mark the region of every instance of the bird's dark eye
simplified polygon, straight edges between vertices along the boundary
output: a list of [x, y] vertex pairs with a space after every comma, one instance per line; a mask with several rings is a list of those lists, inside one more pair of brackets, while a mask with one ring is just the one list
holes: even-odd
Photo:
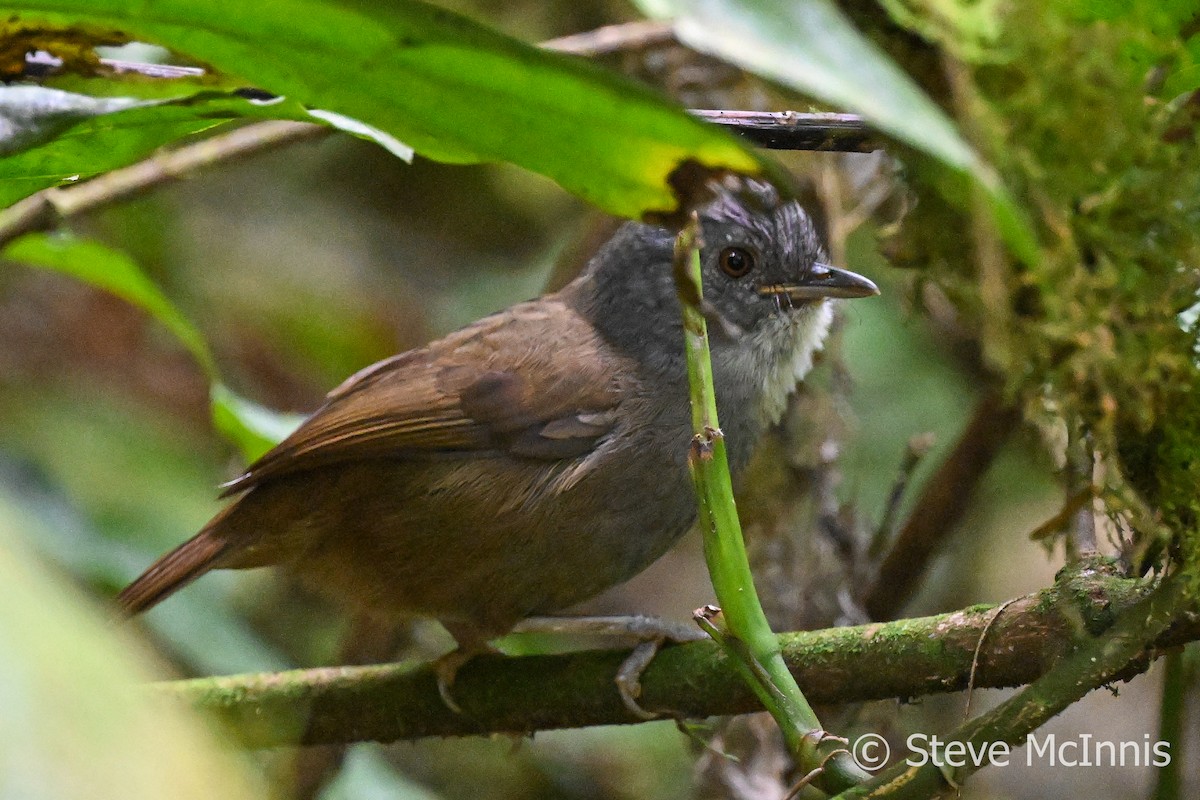
[[738, 247], [727, 247], [720, 252], [719, 263], [722, 270], [728, 275], [735, 278], [743, 277], [751, 271], [755, 264], [754, 255], [746, 249]]

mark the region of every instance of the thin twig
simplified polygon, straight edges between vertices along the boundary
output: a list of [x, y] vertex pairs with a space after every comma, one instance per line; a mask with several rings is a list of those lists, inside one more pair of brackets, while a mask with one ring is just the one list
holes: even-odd
[[174, 150], [163, 152], [130, 166], [112, 171], [75, 186], [48, 188], [29, 196], [0, 212], [0, 246], [25, 233], [51, 230], [65, 220], [127, 199], [157, 186], [178, 180], [201, 168], [251, 155], [283, 145], [324, 135], [332, 131], [327, 126], [291, 121], [273, 120], [248, 125]]
[[1005, 610], [1020, 598], [1016, 598], [1004, 602], [994, 609], [980, 634], [979, 639], [972, 657], [971, 666], [966, 689], [963, 716], [964, 723], [969, 719], [971, 704], [975, 688], [976, 676], [980, 659], [980, 654], [987, 637], [992, 628]]
[[668, 21], [650, 20], [640, 20], [631, 22], [604, 26], [593, 30], [560, 37], [542, 42], [540, 46], [545, 49], [585, 56], [599, 56], [616, 52], [643, 49], [674, 41], [673, 25]]
[[912, 436], [909, 440], [906, 451], [889, 495], [888, 500], [869, 547], [868, 554], [871, 558], [879, 557], [893, 533], [908, 486], [917, 467], [935, 443], [933, 433], [926, 432]]
[[1016, 409], [1005, 404], [997, 394], [989, 393], [978, 404], [966, 429], [945, 461], [928, 481], [914, 508], [881, 565], [865, 599], [864, 606], [873, 620], [895, 619], [918, 587], [928, 565], [966, 511], [975, 488], [1014, 428], [1019, 417]]

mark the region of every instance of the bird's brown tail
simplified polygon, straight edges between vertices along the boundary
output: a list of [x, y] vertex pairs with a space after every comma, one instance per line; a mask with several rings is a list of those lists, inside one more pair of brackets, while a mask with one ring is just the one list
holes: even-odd
[[150, 608], [216, 566], [216, 562], [229, 546], [228, 538], [215, 534], [211, 524], [186, 542], [162, 556], [118, 595], [117, 602], [125, 613], [132, 616]]

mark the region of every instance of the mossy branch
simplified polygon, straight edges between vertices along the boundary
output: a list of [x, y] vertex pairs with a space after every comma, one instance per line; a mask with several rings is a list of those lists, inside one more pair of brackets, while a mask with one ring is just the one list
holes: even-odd
[[[432, 670], [426, 665], [404, 664], [316, 669], [175, 681], [154, 685], [153, 690], [207, 711], [226, 723], [235, 738], [247, 747], [402, 740], [428, 736], [462, 736], [642, 722], [623, 705], [612, 680], [628, 652], [615, 650], [525, 657], [479, 656], [463, 667], [456, 678], [455, 697], [465, 713], [455, 714], [441, 702]], [[827, 704], [894, 698], [905, 699], [966, 689], [981, 637], [974, 684], [978, 688], [1019, 686], [1036, 680], [1079, 645], [1084, 651], [1108, 641], [1100, 636], [1151, 591], [1146, 582], [1115, 578], [1090, 570], [1065, 576], [1056, 586], [1009, 602], [993, 623], [997, 606], [976, 606], [943, 615], [819, 631], [782, 634], [778, 639], [785, 663], [812, 702]], [[712, 642], [665, 647], [642, 676], [642, 705], [692, 718], [757, 711], [762, 707], [726, 654]], [[1157, 650], [1200, 639], [1200, 617], [1193, 608], [1111, 679], [1126, 679], [1144, 670]]]

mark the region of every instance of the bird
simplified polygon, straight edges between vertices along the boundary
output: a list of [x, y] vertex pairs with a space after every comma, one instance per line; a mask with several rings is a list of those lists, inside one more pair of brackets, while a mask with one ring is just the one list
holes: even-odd
[[[560, 290], [492, 314], [429, 344], [380, 361], [345, 379], [295, 431], [223, 487], [231, 502], [190, 539], [161, 557], [117, 596], [117, 603], [128, 615], [145, 611], [211, 570], [281, 566], [321, 593], [379, 619], [436, 618], [458, 642], [459, 664], [528, 617], [558, 613], [638, 574], [663, 554], [692, 526], [698, 513], [687, 461], [692, 431], [681, 309], [673, 276], [674, 233], [664, 227], [629, 220], [595, 253], [579, 276]], [[735, 481], [762, 435], [778, 420], [828, 334], [833, 314], [830, 300], [879, 294], [873, 281], [829, 264], [810, 215], [763, 180], [741, 177], [718, 181], [699, 212], [704, 309], [720, 321], [710, 339], [717, 408]]]

